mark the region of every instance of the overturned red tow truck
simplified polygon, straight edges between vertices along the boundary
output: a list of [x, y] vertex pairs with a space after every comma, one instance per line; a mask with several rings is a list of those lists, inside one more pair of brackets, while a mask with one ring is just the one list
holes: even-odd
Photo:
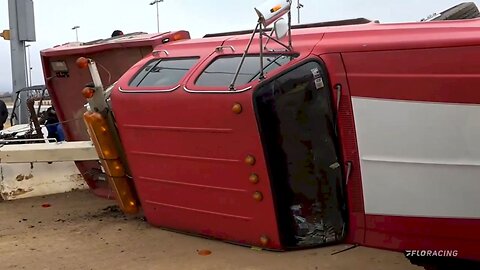
[[[267, 9], [258, 8], [259, 20], [255, 31], [208, 35], [200, 39], [188, 39], [156, 45], [152, 52], [125, 72], [114, 85], [107, 101], [94, 57], [77, 59], [79, 66], [90, 69], [95, 85], [82, 90], [90, 105], [84, 119], [110, 184], [122, 209], [132, 214], [141, 207], [148, 222], [155, 226], [273, 250], [283, 250], [312, 247], [341, 242], [393, 250], [418, 255], [425, 251], [438, 263], [443, 256], [479, 262], [480, 220], [480, 94], [477, 90], [480, 80], [480, 19], [396, 24], [383, 24], [351, 20], [352, 25], [316, 24], [286, 28], [277, 19], [289, 10], [281, 0], [278, 5]], [[264, 28], [275, 20], [274, 37]], [[76, 76], [88, 76], [87, 72], [75, 72]]]

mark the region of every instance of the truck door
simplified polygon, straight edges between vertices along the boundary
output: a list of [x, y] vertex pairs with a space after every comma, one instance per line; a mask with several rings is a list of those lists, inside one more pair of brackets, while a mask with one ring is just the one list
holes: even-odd
[[259, 87], [254, 93], [254, 101], [271, 180], [280, 232], [283, 237], [282, 242], [289, 247], [303, 247], [335, 242], [344, 238], [346, 222], [346, 201], [344, 191], [344, 177], [342, 161], [339, 153], [339, 142], [336, 132], [335, 113], [333, 96], [324, 65], [318, 61], [313, 60], [303, 63]]
[[335, 98], [336, 117], [337, 127], [337, 135], [340, 142], [340, 147], [341, 155], [344, 166], [343, 170], [347, 197], [348, 225], [346, 242], [351, 243], [363, 244], [365, 241], [365, 230], [366, 226], [364, 200], [362, 182], [362, 173], [360, 169], [360, 162], [357, 138], [357, 133], [354, 120], [352, 100], [349, 83], [347, 79], [347, 75], [346, 66], [340, 53], [332, 53], [320, 55], [328, 70], [330, 84], [332, 87], [332, 94]]

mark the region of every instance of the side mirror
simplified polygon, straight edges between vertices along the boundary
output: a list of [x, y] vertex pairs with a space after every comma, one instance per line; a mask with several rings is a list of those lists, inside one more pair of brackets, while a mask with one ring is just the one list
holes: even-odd
[[289, 12], [291, 8], [291, 0], [268, 0], [259, 6], [254, 8], [259, 18], [259, 22], [263, 24], [264, 27], [267, 27], [273, 23], [273, 22]]
[[288, 24], [284, 18], [281, 18], [275, 22], [273, 27], [276, 38], [279, 40], [286, 36], [288, 34], [289, 28]]

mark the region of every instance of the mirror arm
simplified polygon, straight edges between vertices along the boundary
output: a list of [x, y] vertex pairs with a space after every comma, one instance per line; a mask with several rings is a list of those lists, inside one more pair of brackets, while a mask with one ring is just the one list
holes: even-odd
[[260, 51], [260, 68], [261, 72], [260, 73], [259, 80], [263, 80], [265, 79], [264, 72], [263, 55], [263, 37], [264, 33], [263, 32], [263, 28], [261, 24], [259, 24], [259, 35], [260, 41], [259, 39]]
[[273, 36], [273, 35], [275, 31], [275, 30], [273, 27], [269, 35], [264, 34], [268, 37], [267, 38], [265, 45], [263, 47], [264, 50], [268, 49], [267, 48], [267, 46], [271, 38], [272, 40]]
[[291, 11], [289, 11], [288, 14], [288, 32], [289, 40], [289, 44], [288, 46], [291, 51], [293, 49], [292, 44], [292, 39], [291, 30], [292, 20]]
[[[291, 51], [292, 49], [292, 48], [286, 45], [277, 39], [272, 36], [269, 36], [269, 40], [272, 40], [277, 43], [283, 47], [288, 51]], [[266, 35], [265, 33], [264, 35]]]
[[230, 92], [231, 91], [235, 91], [235, 84], [239, 74], [242, 66], [243, 66], [244, 61], [251, 45], [255, 36], [256, 32], [260, 26], [260, 24], [262, 23], [258, 22], [254, 30], [245, 50], [243, 54], [240, 62], [238, 66], [233, 79], [229, 87]]

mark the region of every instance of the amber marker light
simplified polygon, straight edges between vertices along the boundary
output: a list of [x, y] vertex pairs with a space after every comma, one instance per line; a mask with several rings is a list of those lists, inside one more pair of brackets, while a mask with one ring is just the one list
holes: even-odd
[[76, 61], [76, 63], [77, 67], [81, 69], [85, 69], [88, 68], [89, 61], [90, 60], [84, 57], [79, 57]]
[[181, 33], [178, 33], [174, 35], [173, 38], [174, 41], [185, 39], [186, 39], [185, 35]]
[[101, 114], [97, 112], [86, 112], [84, 115], [84, 120], [93, 143], [100, 158], [100, 161], [106, 173], [109, 185], [113, 191], [119, 205], [123, 212], [129, 214], [133, 214], [139, 212], [139, 206], [131, 180], [127, 177], [125, 167], [121, 160], [116, 147], [114, 137], [110, 131], [106, 118]]
[[82, 90], [82, 94], [84, 98], [89, 99], [93, 97], [95, 93], [95, 91], [93, 88], [89, 87], [86, 87]]
[[131, 187], [130, 180], [126, 177], [115, 177], [107, 176], [108, 182], [114, 193], [118, 203], [123, 212], [129, 214], [136, 214], [139, 210], [139, 206], [135, 197], [133, 188]]
[[282, 8], [282, 5], [276, 5], [278, 6], [274, 6], [270, 11], [272, 13], [276, 12]]
[[259, 178], [257, 174], [254, 173], [250, 175], [249, 178], [250, 183], [255, 184], [257, 184], [259, 182]]
[[260, 237], [260, 242], [263, 246], [267, 246], [268, 245], [270, 241], [268, 237], [264, 235]]
[[240, 114], [242, 111], [242, 105], [239, 103], [235, 103], [232, 107], [232, 112], [236, 114]]
[[261, 192], [257, 191], [253, 193], [253, 199], [259, 202], [263, 200], [263, 194]]
[[100, 158], [105, 160], [118, 159], [119, 157], [118, 151], [117, 151], [113, 137], [109, 131], [107, 120], [99, 113], [86, 112], [84, 115], [84, 119], [92, 137], [92, 140], [96, 146], [97, 152]]
[[103, 167], [104, 167], [107, 174], [113, 177], [120, 177], [125, 176], [126, 173], [123, 164], [117, 159], [113, 159], [115, 160], [101, 160], [101, 163]]
[[248, 155], [245, 159], [245, 163], [248, 165], [252, 166], [254, 165], [256, 161], [254, 156]]

